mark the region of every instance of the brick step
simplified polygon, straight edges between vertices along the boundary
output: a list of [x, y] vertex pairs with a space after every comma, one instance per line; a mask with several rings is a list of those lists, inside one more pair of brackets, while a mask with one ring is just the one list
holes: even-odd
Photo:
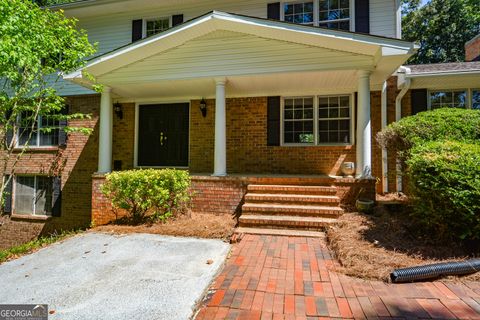
[[270, 214], [283, 215], [306, 216], [317, 216], [337, 217], [341, 215], [344, 211], [340, 207], [330, 206], [308, 205], [286, 204], [266, 203], [268, 204], [258, 203], [245, 203], [242, 207], [242, 214]]
[[257, 193], [247, 193], [245, 196], [245, 203], [258, 202], [266, 202], [285, 203], [308, 204], [323, 204], [329, 206], [333, 205], [338, 206], [341, 200], [336, 196], [328, 195], [308, 195], [286, 194], [279, 194]]
[[337, 190], [335, 187], [327, 186], [312, 186], [290, 185], [261, 185], [251, 184], [247, 186], [247, 191], [250, 193], [275, 194], [273, 193], [288, 194], [313, 195], [336, 195]]
[[281, 228], [304, 229], [315, 229], [315, 230], [324, 228], [327, 226], [337, 222], [337, 219], [318, 217], [312, 217], [290, 216], [266, 215], [241, 215], [239, 219], [239, 225], [242, 227], [261, 226], [264, 227]]
[[325, 233], [320, 231], [300, 230], [283, 229], [261, 228], [237, 227], [234, 233], [240, 234], [242, 233], [247, 234], [270, 235], [280, 236], [303, 237], [308, 237], [325, 238]]

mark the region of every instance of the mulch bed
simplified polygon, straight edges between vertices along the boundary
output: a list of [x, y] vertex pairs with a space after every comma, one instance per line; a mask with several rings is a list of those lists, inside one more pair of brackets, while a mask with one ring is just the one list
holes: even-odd
[[108, 225], [95, 227], [91, 231], [104, 232], [108, 232], [121, 234], [130, 233], [147, 233], [178, 236], [221, 239], [226, 241], [230, 239], [237, 220], [231, 215], [216, 215], [212, 214], [191, 212], [187, 214], [182, 214], [177, 217], [169, 219], [165, 223], [159, 222], [154, 223], [150, 222], [146, 222], [142, 224], [134, 225], [129, 225], [124, 222], [117, 224], [113, 223]]
[[[453, 243], [445, 244], [440, 244], [426, 235], [420, 235], [416, 232], [414, 224], [405, 212], [399, 212], [393, 213], [388, 211], [383, 207], [377, 207], [373, 215], [366, 215], [358, 213], [347, 213], [339, 218], [339, 223], [327, 230], [327, 238], [331, 249], [335, 254], [341, 265], [340, 272], [356, 277], [389, 281], [389, 274], [395, 269], [441, 262], [462, 260], [475, 257], [475, 253], [461, 245]], [[450, 280], [480, 280], [480, 272], [466, 277], [449, 277]], [[405, 199], [381, 199], [387, 201], [401, 202]]]

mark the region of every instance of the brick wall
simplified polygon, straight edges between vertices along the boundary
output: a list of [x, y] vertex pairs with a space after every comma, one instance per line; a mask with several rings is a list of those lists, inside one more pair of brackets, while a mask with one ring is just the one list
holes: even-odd
[[[89, 226], [91, 219], [91, 200], [92, 188], [91, 177], [97, 168], [98, 142], [98, 133], [96, 129], [92, 135], [86, 136], [80, 133], [73, 133], [69, 135], [66, 147], [54, 148], [49, 151], [34, 151], [26, 153], [21, 159], [16, 168], [16, 172], [20, 174], [29, 174], [62, 175], [62, 208], [60, 217], [53, 217], [47, 220], [26, 220], [22, 218], [12, 218], [8, 216], [0, 216], [0, 249], [20, 244], [32, 239], [41, 234], [47, 234], [56, 230], [68, 229]], [[75, 113], [80, 112], [92, 115], [91, 119], [70, 121], [69, 126], [76, 126], [96, 128], [97, 124], [100, 99], [98, 95], [68, 97], [68, 102], [70, 106], [70, 112]], [[10, 166], [6, 172], [10, 172]]]
[[479, 61], [480, 59], [480, 34], [479, 34], [465, 44], [465, 61]]

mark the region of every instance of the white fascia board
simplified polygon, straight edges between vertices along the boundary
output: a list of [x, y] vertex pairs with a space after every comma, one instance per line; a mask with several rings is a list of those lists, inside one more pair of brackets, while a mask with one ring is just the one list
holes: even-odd
[[476, 74], [480, 75], [480, 69], [474, 69], [470, 70], [466, 70], [446, 71], [426, 72], [422, 73], [411, 73], [407, 75], [405, 77], [412, 78], [429, 77], [448, 76], [475, 75]]
[[[384, 54], [391, 55], [409, 54], [415, 48], [414, 44], [401, 40], [326, 29], [316, 28], [288, 23], [236, 15], [215, 11], [206, 15], [197, 18], [159, 34], [118, 49], [94, 59], [85, 66], [92, 75], [99, 76], [121, 67], [178, 46], [190, 40], [216, 30], [226, 30], [245, 33], [278, 40], [298, 43], [311, 46], [320, 47], [359, 54], [375, 56], [383, 45], [389, 48]], [[72, 76], [66, 75], [67, 80]]]

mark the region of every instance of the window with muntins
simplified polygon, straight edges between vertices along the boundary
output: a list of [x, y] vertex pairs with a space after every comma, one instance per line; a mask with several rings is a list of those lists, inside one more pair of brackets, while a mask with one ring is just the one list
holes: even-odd
[[55, 146], [58, 145], [59, 139], [59, 121], [51, 117], [42, 116], [38, 116], [37, 121], [32, 125], [31, 120], [26, 120], [26, 115], [20, 118], [20, 123], [18, 135], [18, 146], [25, 146], [28, 141], [28, 146], [33, 147]]
[[346, 30], [350, 30], [350, 0], [319, 0], [319, 26], [334, 29]]
[[296, 2], [292, 3], [284, 3], [284, 21], [295, 23], [307, 25], [314, 25], [314, 7], [313, 2]]
[[435, 109], [444, 107], [457, 108], [466, 108], [467, 104], [467, 90], [443, 90], [441, 91], [430, 91], [430, 109]]
[[350, 143], [350, 96], [348, 95], [343, 95], [341, 96], [325, 96], [319, 97], [318, 108], [318, 139], [319, 143], [334, 144], [346, 144]]
[[297, 98], [284, 98], [284, 112], [283, 116], [284, 120], [284, 142], [287, 143], [314, 144], [314, 97], [299, 97]]
[[283, 99], [283, 144], [288, 145], [347, 145], [352, 143], [351, 134], [352, 119], [351, 110], [351, 95], [347, 94], [345, 95], [337, 95], [306, 97], [288, 97]]
[[313, 1], [303, 1], [287, 2], [283, 3], [283, 20], [288, 22], [307, 25], [324, 27], [334, 29], [345, 30], [350, 31], [351, 15], [350, 0], [315, 0]]
[[145, 23], [145, 36], [150, 36], [161, 32], [167, 30], [170, 26], [170, 18], [168, 17], [162, 17], [164, 18], [147, 19]]
[[47, 216], [51, 215], [52, 209], [52, 195], [53, 185], [52, 178], [41, 176], [16, 176], [15, 180], [14, 197], [15, 201], [14, 208], [14, 213], [22, 215], [38, 215]]

